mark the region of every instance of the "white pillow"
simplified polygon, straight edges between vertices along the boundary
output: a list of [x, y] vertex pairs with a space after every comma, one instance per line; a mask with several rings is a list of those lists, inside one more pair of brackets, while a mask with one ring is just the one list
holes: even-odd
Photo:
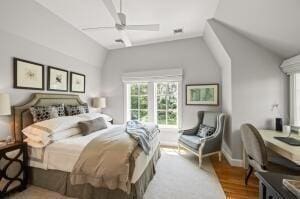
[[62, 139], [66, 139], [67, 138], [81, 133], [81, 129], [78, 127], [73, 127], [75, 128], [71, 128], [60, 132], [57, 132], [51, 135], [50, 136], [51, 141], [57, 141]]
[[32, 141], [37, 142], [39, 142], [45, 145], [47, 145], [51, 140], [48, 135], [44, 134], [37, 135], [31, 132], [23, 132], [26, 137]]
[[36, 148], [42, 148], [48, 145], [41, 142], [34, 141], [29, 138], [27, 138], [23, 141], [25, 142], [30, 146]]
[[77, 127], [78, 127], [78, 122], [88, 120], [85, 118], [74, 116], [64, 116], [62, 117], [55, 118], [48, 120], [42, 121], [31, 125], [22, 130], [23, 134], [28, 133], [39, 136], [44, 135], [48, 136], [56, 132], [58, 132], [72, 128]]

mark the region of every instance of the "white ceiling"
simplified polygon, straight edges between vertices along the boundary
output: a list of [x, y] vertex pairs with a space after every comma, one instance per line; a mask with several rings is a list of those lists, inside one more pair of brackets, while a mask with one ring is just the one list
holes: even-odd
[[[187, 38], [201, 36], [203, 32], [206, 20], [214, 17], [215, 12], [219, 2], [219, 0], [123, 0], [123, 11], [127, 16], [127, 24], [151, 24], [160, 23], [160, 32], [136, 31], [128, 31], [129, 37], [133, 44], [134, 45], [138, 45]], [[35, 0], [39, 3], [64, 20], [80, 30], [84, 27], [107, 26], [115, 26], [112, 18], [109, 14], [101, 0]], [[87, 32], [83, 32], [108, 49], [121, 48], [124, 46], [115, 42], [115, 38], [119, 40], [120, 36], [117, 30], [98, 30], [100, 31]], [[175, 36], [172, 31], [177, 28], [184, 28], [184, 33]], [[119, 10], [119, 0], [113, 0], [115, 7]]]
[[288, 58], [300, 53], [300, 11], [299, 13], [300, 5], [300, 0], [221, 0], [218, 9], [217, 9], [215, 18], [239, 31], [244, 34], [249, 38], [264, 46], [277, 54], [283, 58]]

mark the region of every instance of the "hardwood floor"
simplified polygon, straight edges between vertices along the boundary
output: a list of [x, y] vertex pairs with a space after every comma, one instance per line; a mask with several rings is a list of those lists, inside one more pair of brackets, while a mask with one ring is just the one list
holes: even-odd
[[225, 158], [226, 157], [223, 157], [221, 162], [219, 162], [218, 157], [217, 155], [211, 157], [211, 161], [219, 179], [227, 198], [230, 199], [251, 199], [258, 198], [258, 192], [259, 194], [258, 185], [258, 180], [254, 175], [254, 173], [249, 179], [247, 188], [244, 184], [245, 170], [246, 169], [239, 167], [234, 167], [230, 166], [230, 165]]

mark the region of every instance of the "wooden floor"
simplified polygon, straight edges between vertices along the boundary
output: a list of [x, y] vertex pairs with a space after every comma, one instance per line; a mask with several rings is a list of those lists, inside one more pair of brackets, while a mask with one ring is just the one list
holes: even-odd
[[211, 156], [211, 161], [219, 179], [227, 198], [230, 199], [247, 199], [258, 198], [258, 182], [257, 178], [253, 175], [249, 178], [248, 185], [247, 188], [244, 184], [245, 171], [244, 168], [238, 167], [233, 167], [229, 165], [229, 164], [223, 156], [222, 161], [223, 162], [218, 162], [218, 156]]

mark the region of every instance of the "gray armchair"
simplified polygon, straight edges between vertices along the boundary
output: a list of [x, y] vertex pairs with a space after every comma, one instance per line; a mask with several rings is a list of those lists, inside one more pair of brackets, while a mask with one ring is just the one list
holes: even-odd
[[[178, 141], [178, 150], [180, 154], [181, 147], [186, 149], [199, 157], [199, 167], [201, 167], [202, 162], [202, 158], [208, 156], [215, 154], [219, 154], [219, 161], [221, 161], [221, 150], [222, 140], [225, 124], [225, 113], [214, 112], [200, 111], [198, 113], [198, 123], [194, 128], [186, 130], [179, 131], [180, 135]], [[197, 134], [200, 124], [204, 124], [216, 128], [215, 132], [210, 136], [203, 138], [197, 136]]]

